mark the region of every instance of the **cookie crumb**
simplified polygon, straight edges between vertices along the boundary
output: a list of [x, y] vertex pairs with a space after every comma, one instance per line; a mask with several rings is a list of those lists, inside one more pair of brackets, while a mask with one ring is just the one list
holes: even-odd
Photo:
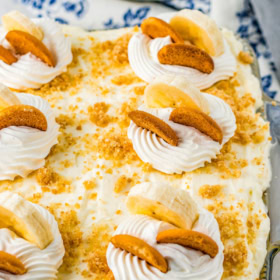
[[252, 55], [248, 52], [241, 51], [238, 56], [239, 61], [245, 64], [252, 64], [254, 60], [253, 56], [250, 56]]

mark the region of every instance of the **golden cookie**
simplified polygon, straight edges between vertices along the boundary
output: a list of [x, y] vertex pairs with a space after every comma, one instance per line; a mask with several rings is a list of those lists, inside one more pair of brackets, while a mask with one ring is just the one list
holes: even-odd
[[22, 275], [26, 273], [27, 271], [22, 262], [16, 257], [12, 255], [2, 251], [0, 251], [0, 270], [3, 270], [12, 274], [18, 275]]
[[47, 129], [47, 122], [46, 118], [42, 112], [36, 108], [32, 106], [26, 105], [15, 105], [5, 108], [0, 111], [0, 130], [7, 127], [12, 126], [25, 126], [35, 128], [44, 131], [48, 130]]
[[55, 66], [55, 61], [53, 56], [46, 46], [39, 40], [37, 38], [30, 34], [26, 32], [17, 30], [12, 30], [7, 33], [6, 36], [7, 41], [12, 45], [17, 53], [22, 55], [26, 54], [30, 52], [31, 53], [37, 57], [45, 63], [50, 66], [53, 67]]
[[0, 45], [0, 60], [1, 60], [7, 64], [10, 65], [14, 63], [18, 60], [9, 49], [7, 49]]
[[160, 243], [172, 243], [177, 244], [197, 250], [198, 250], [206, 254], [213, 258], [217, 255], [219, 250], [218, 246], [214, 240], [208, 236], [202, 233], [195, 231], [183, 229], [171, 229], [160, 232], [157, 236], [157, 242]]
[[154, 248], [142, 240], [136, 237], [129, 235], [116, 235], [111, 238], [111, 243], [117, 248], [119, 248], [128, 252], [138, 257], [139, 258], [144, 260], [151, 265], [159, 269], [161, 272], [166, 273], [168, 269], [168, 265], [167, 262], [163, 256]]
[[166, 123], [160, 119], [146, 112], [138, 110], [134, 111], [133, 111], [128, 114], [129, 118], [138, 126], [147, 129], [151, 131], [163, 139], [168, 143], [171, 145], [176, 146], [178, 145], [178, 138], [174, 130]]
[[160, 63], [164, 64], [173, 65], [177, 65], [189, 67], [196, 69], [204, 73], [210, 74], [214, 69], [214, 63], [212, 58], [204, 51], [193, 45], [187, 44], [175, 43], [177, 44], [169, 44], [160, 49], [158, 53], [158, 58]]
[[178, 43], [184, 43], [184, 41], [182, 38], [169, 24], [162, 20], [158, 18], [153, 17], [149, 17], [142, 22], [141, 27], [142, 33], [147, 35], [151, 37], [152, 38], [163, 37], [170, 36], [173, 42]]
[[180, 107], [182, 108], [177, 108], [172, 111], [170, 115], [169, 120], [184, 125], [193, 127], [205, 134], [211, 138], [215, 141], [219, 142], [221, 145], [223, 138], [223, 134], [221, 129], [217, 123], [209, 116], [199, 110], [193, 109], [194, 108]]

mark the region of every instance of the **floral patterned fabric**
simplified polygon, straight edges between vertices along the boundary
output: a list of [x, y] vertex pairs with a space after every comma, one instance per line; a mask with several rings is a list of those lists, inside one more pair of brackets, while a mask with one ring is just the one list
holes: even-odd
[[[198, 9], [207, 14], [211, 12], [214, 14], [218, 22], [226, 25], [232, 21], [236, 24], [230, 27], [243, 38], [248, 40], [256, 53], [260, 64], [262, 80], [263, 91], [272, 98], [280, 100], [279, 85], [275, 74], [276, 70], [268, 47], [262, 33], [251, 4], [249, 0], [158, 0], [151, 4], [154, 1], [146, 2], [136, 2], [120, 0], [10, 0], [5, 2], [5, 12], [10, 5], [12, 9], [15, 4], [24, 9], [28, 10], [30, 14], [40, 17], [45, 16], [53, 18], [62, 23], [67, 23], [80, 26], [87, 29], [108, 29], [133, 26], [140, 23], [144, 18], [161, 13], [187, 8], [192, 9]], [[226, 13], [222, 10], [222, 6], [229, 12]], [[231, 1], [231, 13], [228, 6]]]

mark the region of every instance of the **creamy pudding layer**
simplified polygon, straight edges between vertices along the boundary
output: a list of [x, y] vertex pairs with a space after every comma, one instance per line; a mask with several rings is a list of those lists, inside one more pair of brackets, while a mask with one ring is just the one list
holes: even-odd
[[53, 108], [56, 119], [60, 126], [59, 142], [52, 150], [46, 161], [46, 165], [23, 180], [19, 179], [11, 183], [4, 181], [0, 182], [0, 191], [9, 189], [22, 194], [32, 201], [48, 207], [57, 219], [65, 245], [66, 253], [63, 264], [59, 271], [58, 279], [106, 279], [109, 269], [106, 263], [106, 248], [116, 226], [124, 219], [127, 212], [124, 201], [130, 188], [137, 183], [147, 181], [158, 182], [167, 181], [183, 189], [189, 189], [195, 201], [213, 213], [218, 222], [224, 247], [224, 270], [223, 279], [238, 280], [254, 280], [258, 277], [266, 251], [266, 241], [269, 230], [269, 221], [262, 198], [263, 191], [269, 186], [270, 170], [268, 155], [270, 145], [268, 124], [254, 112], [262, 103], [259, 82], [252, 74], [249, 66], [236, 59], [243, 48], [230, 31], [224, 31], [229, 46], [237, 61], [237, 74], [229, 80], [220, 82], [205, 91], [221, 98], [231, 106], [237, 120], [237, 129], [234, 136], [223, 148], [218, 156], [204, 167], [197, 170], [179, 175], [167, 175], [154, 170], [149, 164], [145, 164], [138, 158], [127, 135], [129, 123], [127, 113], [138, 108], [143, 102], [143, 90], [147, 84], [136, 76], [128, 63], [127, 50], [128, 40], [136, 30], [128, 29], [89, 33], [73, 27], [64, 26], [63, 30], [70, 38], [73, 48], [73, 61], [66, 72], [38, 91], [30, 89], [28, 92], [45, 98]]

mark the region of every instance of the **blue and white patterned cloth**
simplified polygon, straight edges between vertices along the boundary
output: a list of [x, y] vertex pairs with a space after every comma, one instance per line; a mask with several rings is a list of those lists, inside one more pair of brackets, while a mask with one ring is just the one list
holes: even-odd
[[4, 3], [0, 9], [0, 15], [11, 9], [18, 9], [28, 13], [39, 17], [46, 16], [53, 18], [62, 23], [68, 23], [80, 26], [87, 29], [108, 29], [132, 26], [140, 23], [144, 18], [165, 12], [174, 11], [174, 9], [181, 9], [185, 8], [194, 9], [198, 9], [212, 16], [216, 20], [219, 25], [230, 28], [242, 37], [247, 39], [255, 51], [259, 61], [262, 79], [262, 84], [264, 92], [271, 97], [280, 100], [280, 94], [278, 81], [275, 74], [276, 70], [269, 49], [263, 36], [258, 22], [256, 18], [249, 0], [157, 0], [157, 3], [139, 3], [121, 0], [11, 0]]

